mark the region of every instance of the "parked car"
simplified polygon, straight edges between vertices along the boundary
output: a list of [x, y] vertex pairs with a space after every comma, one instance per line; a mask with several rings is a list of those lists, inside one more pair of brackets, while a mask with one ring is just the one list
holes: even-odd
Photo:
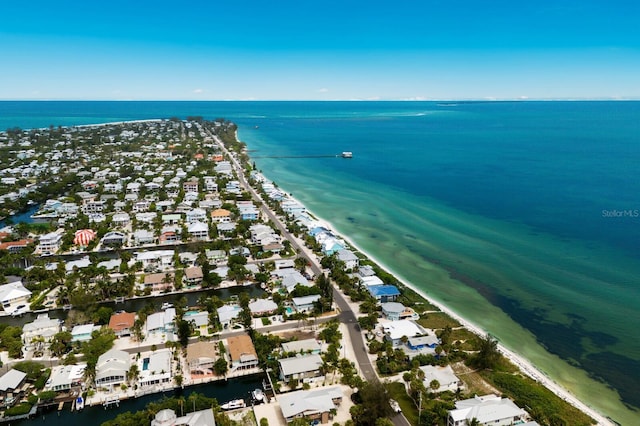
[[391, 399], [390, 398], [389, 403], [391, 407], [395, 413], [400, 413], [401, 411], [401, 409], [397, 401]]

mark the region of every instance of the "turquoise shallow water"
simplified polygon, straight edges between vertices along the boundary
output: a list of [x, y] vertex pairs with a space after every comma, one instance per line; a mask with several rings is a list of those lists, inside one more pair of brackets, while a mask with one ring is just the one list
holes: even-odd
[[[260, 169], [398, 275], [498, 337], [502, 343], [524, 356], [589, 404], [624, 424], [640, 424], [637, 410], [623, 406], [620, 399], [633, 408], [640, 406], [640, 344], [637, 339], [640, 268], [640, 218], [633, 213], [640, 208], [640, 171], [640, 102], [482, 103], [368, 103], [259, 102], [207, 103], [192, 102], [96, 103], [0, 103], [0, 127], [37, 127], [174, 116], [201, 115], [210, 118], [223, 116], [240, 124], [240, 137], [247, 142]], [[264, 158], [276, 155], [327, 155], [353, 150], [354, 159], [328, 158]], [[606, 383], [594, 382], [586, 373]]]

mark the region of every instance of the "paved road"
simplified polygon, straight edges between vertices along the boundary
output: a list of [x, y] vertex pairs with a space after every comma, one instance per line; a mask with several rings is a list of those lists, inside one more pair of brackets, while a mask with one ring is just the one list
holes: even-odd
[[[372, 364], [368, 355], [365, 343], [356, 316], [351, 307], [347, 302], [344, 295], [334, 286], [333, 291], [333, 295], [334, 301], [340, 310], [339, 318], [340, 322], [346, 324], [348, 333], [354, 350], [358, 367], [365, 380], [371, 382], [375, 382], [379, 381], [375, 368]], [[254, 188], [249, 185], [245, 178], [240, 164], [235, 157], [228, 151], [224, 145], [215, 135], [211, 134], [232, 161], [241, 186], [250, 193], [254, 201], [258, 203], [262, 211], [280, 231], [282, 236], [289, 240], [293, 248], [299, 253], [305, 253], [310, 263], [314, 277], [324, 273], [315, 255], [309, 255], [307, 248], [298, 243], [298, 240], [291, 235], [286, 227], [282, 222], [268, 207]], [[395, 426], [410, 426], [410, 424], [402, 414], [397, 414], [391, 418]]]

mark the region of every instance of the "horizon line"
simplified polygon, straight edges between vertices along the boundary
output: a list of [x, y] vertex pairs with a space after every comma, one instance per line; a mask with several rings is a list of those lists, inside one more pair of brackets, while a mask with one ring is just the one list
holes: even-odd
[[405, 98], [393, 99], [205, 99], [111, 99], [53, 98], [49, 99], [45, 98], [33, 99], [8, 98], [4, 99], [0, 98], [0, 102], [532, 102], [546, 102], [565, 101], [569, 102], [596, 101], [640, 101], [640, 97], [612, 97], [608, 98], [604, 97], [590, 98], [520, 98], [470, 98], [448, 99], [444, 98], [440, 99], [409, 99]]

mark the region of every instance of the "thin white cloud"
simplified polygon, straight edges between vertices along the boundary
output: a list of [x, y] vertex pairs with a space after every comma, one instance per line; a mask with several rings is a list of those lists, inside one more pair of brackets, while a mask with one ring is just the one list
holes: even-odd
[[196, 88], [198, 89], [194, 89], [193, 92], [195, 94], [200, 94], [204, 92], [204, 90], [200, 88]]
[[327, 88], [321, 88], [316, 91], [319, 93], [325, 93], [329, 92], [329, 89]]

